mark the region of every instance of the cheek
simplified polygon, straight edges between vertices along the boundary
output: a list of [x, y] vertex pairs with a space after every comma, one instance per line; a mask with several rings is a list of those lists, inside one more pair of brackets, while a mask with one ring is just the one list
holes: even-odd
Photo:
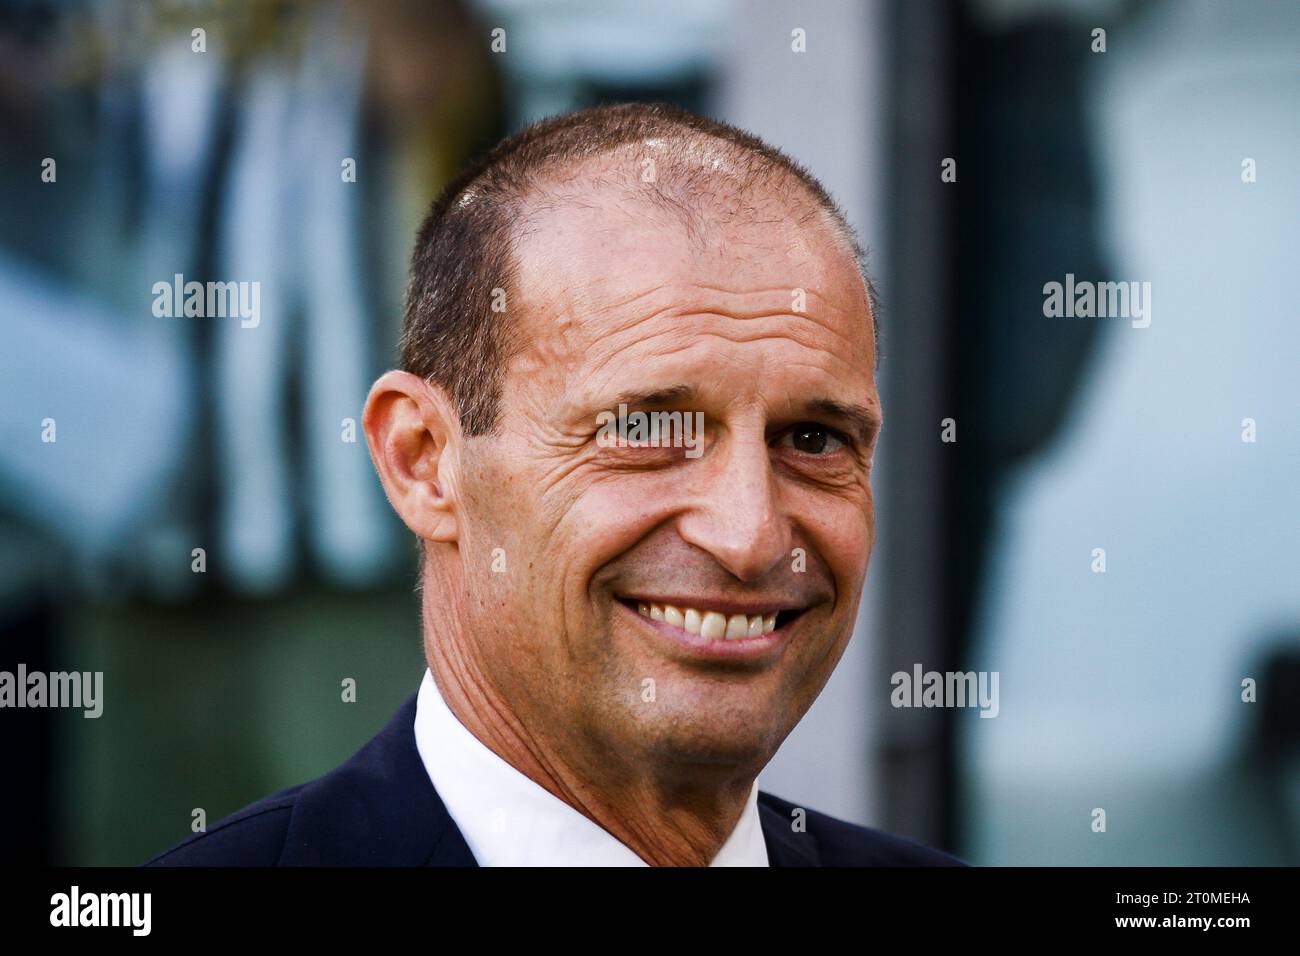
[[460, 547], [468, 592], [480, 609], [510, 610], [515, 618], [549, 624], [538, 633], [566, 625], [586, 627], [577, 618], [589, 613], [591, 580], [601, 567], [635, 544], [648, 527], [643, 520], [647, 503], [664, 499], [663, 490], [654, 493], [627, 476], [584, 481], [576, 473], [561, 485], [549, 484], [546, 472], [509, 471], [489, 465], [470, 477], [462, 488], [467, 517]]
[[531, 579], [539, 567], [535, 506], [525, 499], [528, 482], [499, 468], [487, 466], [465, 473], [460, 489], [462, 512], [458, 547], [466, 594], [474, 613], [500, 616], [508, 608], [535, 604], [538, 590]]
[[875, 520], [873, 503], [869, 492], [863, 500], [853, 501], [821, 502], [819, 507], [809, 510], [804, 525], [829, 571], [834, 578], [842, 600], [849, 595], [856, 596], [863, 583], [875, 538]]
[[569, 571], [574, 586], [585, 591], [594, 574], [603, 566], [637, 545], [671, 509], [673, 491], [654, 476], [612, 475], [595, 479], [574, 496], [557, 531], [561, 550], [572, 563]]

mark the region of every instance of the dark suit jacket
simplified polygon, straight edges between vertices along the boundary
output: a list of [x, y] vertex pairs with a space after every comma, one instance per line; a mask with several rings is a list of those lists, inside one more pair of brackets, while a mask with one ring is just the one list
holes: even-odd
[[[476, 866], [477, 862], [430, 781], [416, 747], [413, 728], [417, 697], [413, 693], [386, 727], [343, 765], [313, 781], [283, 790], [246, 807], [148, 861], [147, 866]], [[757, 801], [770, 863], [774, 866], [909, 866], [964, 865], [960, 860], [912, 841], [849, 823], [807, 809], [805, 831], [796, 833], [791, 826], [794, 805], [762, 791]]]

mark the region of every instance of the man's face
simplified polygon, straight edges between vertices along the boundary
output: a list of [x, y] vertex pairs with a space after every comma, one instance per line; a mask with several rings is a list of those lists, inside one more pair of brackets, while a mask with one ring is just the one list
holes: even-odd
[[[592, 759], [659, 758], [757, 769], [765, 764], [819, 694], [850, 638], [875, 532], [869, 472], [879, 420], [872, 324], [855, 264], [815, 216], [802, 225], [775, 203], [750, 223], [718, 226], [701, 242], [673, 220], [630, 207], [612, 191], [587, 198], [586, 207], [537, 211], [518, 245], [519, 284], [507, 307], [527, 344], [506, 370], [499, 432], [465, 440], [460, 554], [465, 576], [467, 632], [490, 679], [529, 731], [581, 748]], [[611, 446], [601, 440], [601, 426], [624, 403], [633, 411], [677, 411], [704, 421], [703, 449]], [[720, 613], [736, 637], [744, 614], [743, 638], [716, 637]]]

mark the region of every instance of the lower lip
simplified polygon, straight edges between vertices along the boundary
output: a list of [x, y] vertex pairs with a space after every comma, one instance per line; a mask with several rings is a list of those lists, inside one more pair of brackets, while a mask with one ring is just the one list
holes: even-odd
[[790, 622], [770, 632], [753, 637], [738, 638], [730, 640], [708, 638], [643, 615], [620, 602], [615, 602], [621, 610], [655, 633], [671, 641], [677, 649], [684, 649], [692, 657], [699, 660], [723, 662], [753, 662], [775, 657], [784, 646], [794, 622]]

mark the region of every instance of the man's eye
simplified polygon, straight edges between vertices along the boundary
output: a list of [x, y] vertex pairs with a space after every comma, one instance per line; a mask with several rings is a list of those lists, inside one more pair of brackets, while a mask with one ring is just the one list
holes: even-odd
[[619, 439], [630, 447], [655, 447], [659, 440], [659, 427], [656, 419], [651, 418], [632, 421], [627, 418], [619, 418], [616, 423], [616, 429]]
[[800, 423], [786, 432], [778, 441], [779, 445], [793, 448], [803, 453], [818, 455], [828, 454], [845, 446], [845, 437], [833, 429], [813, 423]]

